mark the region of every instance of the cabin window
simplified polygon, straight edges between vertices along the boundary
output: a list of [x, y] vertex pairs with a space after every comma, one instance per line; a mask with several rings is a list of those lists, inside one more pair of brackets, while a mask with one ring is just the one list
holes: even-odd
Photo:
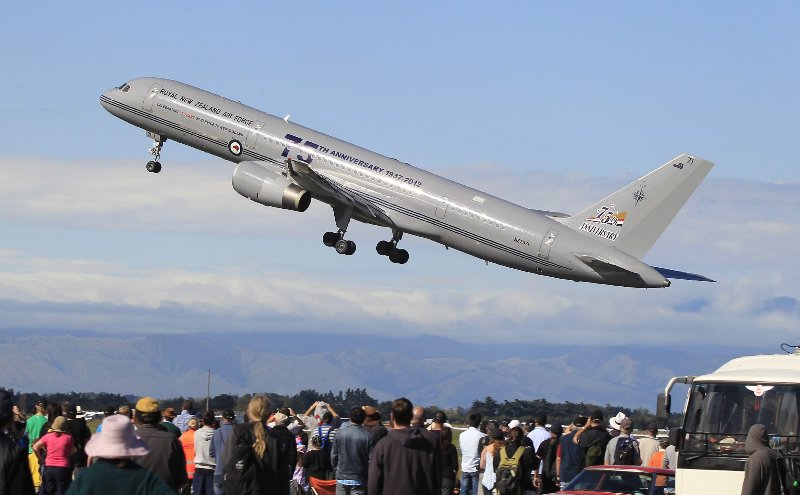
[[128, 83], [124, 83], [117, 88], [123, 92], [127, 92], [130, 90], [130, 86]]

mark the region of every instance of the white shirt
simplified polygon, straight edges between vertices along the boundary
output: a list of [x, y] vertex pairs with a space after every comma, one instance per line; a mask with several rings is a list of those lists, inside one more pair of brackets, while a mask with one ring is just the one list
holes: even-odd
[[470, 427], [459, 435], [459, 442], [462, 456], [461, 469], [462, 473], [473, 473], [478, 471], [480, 458], [480, 453], [478, 450], [479, 441], [486, 435], [474, 427]]
[[[528, 438], [532, 441], [533, 445], [533, 450], [535, 454], [538, 450], [539, 446], [542, 442], [550, 439], [550, 433], [542, 426], [537, 426], [528, 434]], [[540, 464], [538, 469], [538, 473], [541, 474], [542, 472], [542, 464]]]

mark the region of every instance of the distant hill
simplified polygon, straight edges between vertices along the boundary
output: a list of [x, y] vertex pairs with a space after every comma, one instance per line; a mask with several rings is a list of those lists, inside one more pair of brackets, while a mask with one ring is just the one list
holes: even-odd
[[128, 393], [161, 397], [206, 396], [207, 369], [212, 369], [212, 395], [226, 393], [237, 394], [267, 391], [291, 395], [309, 387], [324, 392], [364, 386], [370, 395], [384, 401], [405, 395], [417, 403], [444, 407], [469, 406], [473, 400], [490, 396], [500, 401], [504, 400], [545, 398], [555, 402], [615, 403], [634, 408], [643, 406], [652, 410], [657, 396], [671, 376], [706, 373], [733, 357], [756, 352], [751, 349], [691, 349], [587, 346], [473, 345], [433, 336], [398, 338], [352, 335], [268, 333], [137, 335], [119, 335], [84, 333], [7, 331], [0, 339], [0, 386], [41, 393], [67, 391]]

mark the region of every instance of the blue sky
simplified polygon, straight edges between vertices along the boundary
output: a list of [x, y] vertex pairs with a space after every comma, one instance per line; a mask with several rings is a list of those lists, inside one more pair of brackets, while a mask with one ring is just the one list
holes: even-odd
[[[594, 339], [611, 343], [727, 342], [744, 346], [753, 339], [796, 341], [800, 310], [794, 249], [798, 242], [800, 68], [796, 52], [797, 2], [754, 4], [722, 2], [408, 2], [382, 5], [371, 2], [162, 2], [156, 5], [100, 2], [39, 4], [8, 4], [0, 44], [5, 75], [0, 96], [0, 130], [6, 141], [0, 153], [0, 327], [165, 332], [267, 330], [276, 314], [309, 329], [376, 331], [435, 333], [462, 340]], [[230, 188], [230, 164], [175, 143], [167, 143], [161, 157], [166, 169], [157, 176], [143, 171], [150, 143], [142, 131], [111, 117], [97, 102], [100, 92], [140, 75], [179, 79], [352, 142], [534, 208], [575, 212], [684, 151], [699, 155], [718, 165], [646, 259], [655, 265], [707, 274], [721, 281], [714, 285], [677, 282], [666, 291], [638, 291], [553, 280], [492, 266], [427, 241], [403, 239], [412, 261], [400, 268], [371, 252], [386, 231], [357, 224], [349, 232], [360, 248], [354, 257], [340, 257], [320, 244], [321, 233], [333, 227], [329, 207], [317, 204], [304, 214], [269, 209], [246, 201]]]

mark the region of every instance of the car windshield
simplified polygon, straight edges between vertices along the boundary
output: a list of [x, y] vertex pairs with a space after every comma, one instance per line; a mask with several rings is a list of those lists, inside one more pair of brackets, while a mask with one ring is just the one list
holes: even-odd
[[794, 455], [800, 454], [800, 385], [774, 385], [731, 383], [695, 383], [691, 389], [686, 411], [684, 426], [687, 436], [683, 451], [709, 452], [745, 456], [744, 445], [750, 427], [754, 424], [764, 424], [770, 437], [772, 447]]
[[654, 475], [650, 473], [630, 471], [585, 469], [566, 487], [566, 490], [575, 490], [607, 492], [641, 495], [663, 495], [665, 488], [674, 488], [674, 476], [660, 475]]

